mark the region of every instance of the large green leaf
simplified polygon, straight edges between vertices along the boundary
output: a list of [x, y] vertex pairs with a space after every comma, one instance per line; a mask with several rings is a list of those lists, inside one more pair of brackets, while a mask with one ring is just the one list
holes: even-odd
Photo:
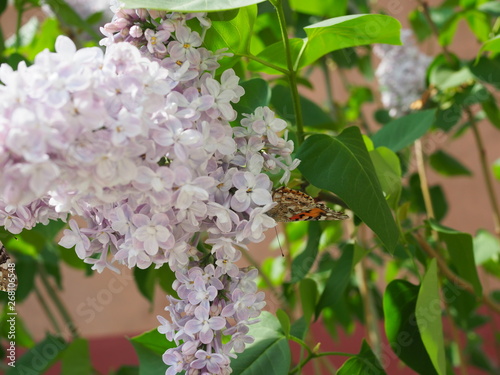
[[341, 367], [337, 372], [336, 375], [362, 375], [366, 374], [381, 375], [385, 375], [386, 373], [383, 368], [378, 359], [364, 339], [362, 345], [360, 352], [355, 356], [347, 360]]
[[132, 338], [130, 340], [139, 358], [140, 367], [139, 368], [139, 375], [164, 375], [167, 367], [167, 365], [163, 362], [162, 357], [163, 353], [169, 348], [176, 347], [175, 343], [166, 340], [165, 335], [161, 334], [155, 329]]
[[391, 253], [398, 242], [399, 233], [388, 205], [385, 199], [373, 165], [358, 127], [348, 127], [337, 138], [319, 134], [308, 137], [298, 150], [297, 156], [301, 161], [299, 169], [306, 179], [316, 186], [333, 192], [339, 196], [348, 206], [360, 218], [377, 234]]
[[348, 244], [343, 249], [341, 256], [332, 269], [329, 277], [325, 284], [325, 287], [321, 295], [318, 303], [316, 307], [316, 316], [317, 318], [324, 308], [329, 307], [335, 310], [336, 306], [340, 303], [345, 290], [348, 286], [351, 275], [351, 272], [354, 266], [354, 245]]
[[326, 54], [333, 51], [344, 48], [377, 43], [400, 45], [400, 34], [401, 24], [394, 18], [385, 15], [373, 14], [359, 14], [333, 18], [305, 27], [304, 29], [308, 37], [307, 43], [300, 59], [299, 67], [307, 66]]
[[432, 109], [432, 110], [419, 111], [399, 118], [390, 122], [372, 136], [372, 140], [376, 148], [377, 147], [384, 146], [396, 152], [410, 145], [425, 134], [433, 124], [436, 110]]
[[438, 232], [439, 239], [446, 243], [447, 248], [450, 255], [451, 261], [455, 268], [459, 276], [471, 283], [477, 295], [482, 295], [482, 287], [478, 275], [474, 256], [472, 235], [466, 233], [457, 231], [439, 224], [435, 220], [430, 220], [429, 222], [432, 229]]
[[496, 236], [485, 230], [480, 229], [476, 234], [473, 240], [474, 256], [476, 265], [481, 265], [493, 257], [500, 254], [500, 242]]
[[49, 334], [47, 337], [25, 353], [15, 362], [15, 367], [11, 367], [6, 371], [6, 375], [25, 375], [23, 374], [38, 375], [43, 374], [46, 370], [50, 368], [60, 356], [62, 352], [66, 349], [68, 344], [61, 338], [50, 335]]
[[299, 289], [301, 298], [301, 302], [304, 321], [308, 326], [311, 320], [315, 313], [316, 305], [318, 294], [317, 285], [315, 281], [311, 279], [305, 279], [301, 281]]
[[500, 35], [498, 35], [483, 43], [483, 45], [478, 53], [482, 53], [482, 51], [500, 52]]
[[445, 176], [457, 176], [464, 175], [468, 176], [473, 175], [471, 171], [451, 155], [442, 150], [438, 150], [430, 156], [430, 164], [436, 171]]
[[343, 16], [346, 11], [348, 0], [310, 0], [306, 1], [302, 0], [290, 0], [290, 6], [292, 10], [302, 13], [312, 15], [323, 17], [332, 17]]
[[431, 360], [436, 370], [439, 375], [446, 375], [446, 368], [444, 344], [441, 305], [441, 301], [439, 291], [439, 285], [436, 260], [432, 259], [429, 264], [428, 268], [420, 287], [416, 304], [415, 314], [417, 325], [419, 329], [422, 341]]
[[[322, 108], [312, 101], [300, 95], [300, 103], [303, 115], [304, 126], [332, 130], [336, 128], [334, 122], [332, 119]], [[281, 118], [294, 122], [295, 122], [293, 114], [293, 102], [290, 89], [282, 85], [277, 85], [273, 87], [271, 101], [273, 107]]]
[[387, 287], [384, 294], [383, 301], [385, 332], [392, 349], [397, 356], [410, 367], [420, 374], [433, 375], [437, 374], [423, 344], [418, 327], [415, 320], [415, 311], [419, 289], [419, 287], [404, 280], [393, 280]]
[[483, 56], [475, 63], [470, 63], [470, 69], [473, 74], [480, 80], [484, 82], [490, 83], [498, 89], [500, 89], [500, 56], [490, 59]]
[[293, 260], [291, 268], [291, 283], [295, 283], [303, 279], [307, 274], [311, 268], [315, 261], [317, 256], [321, 233], [321, 228], [318, 222], [308, 222], [308, 236], [307, 245], [303, 252], [301, 253]]
[[239, 116], [243, 114], [250, 114], [254, 112], [257, 107], [264, 106], [268, 106], [271, 96], [271, 91], [268, 84], [264, 79], [260, 78], [256, 78], [241, 82], [240, 85], [245, 91], [245, 95], [241, 97], [239, 102], [233, 104], [233, 108], [237, 111]]
[[[401, 26], [398, 20], [388, 16], [373, 14], [359, 14], [333, 18], [308, 26], [304, 28], [308, 37], [307, 39], [293, 38], [289, 40], [292, 59], [294, 63], [294, 68], [299, 69], [311, 64], [321, 57], [331, 52], [345, 48], [376, 43], [401, 45], [399, 35]], [[288, 69], [283, 43], [280, 41], [266, 48], [257, 55], [258, 58], [286, 70]], [[275, 74], [279, 72], [253, 60], [247, 67], [251, 70]]]
[[234, 9], [240, 8], [263, 2], [265, 0], [219, 0], [215, 1], [211, 0], [123, 0], [127, 8], [143, 8], [174, 11], [185, 12], [194, 12], [198, 11], [203, 12], [209, 12]]
[[398, 156], [391, 150], [385, 147], [379, 147], [374, 150], [370, 150], [370, 156], [375, 168], [379, 180], [389, 205], [393, 209], [398, 208], [402, 188], [401, 179], [401, 165]]
[[250, 326], [249, 335], [255, 338], [254, 343], [248, 345], [243, 353], [238, 354], [237, 358], [231, 360], [232, 375], [260, 375], [264, 374], [283, 375], [288, 374], [291, 361], [291, 357], [290, 348], [286, 337], [282, 331], [280, 323], [277, 318], [268, 312], [264, 311], [259, 318], [260, 322]]
[[90, 357], [89, 344], [88, 340], [81, 338], [74, 340], [66, 349], [62, 355], [62, 366], [61, 375], [89, 375], [94, 373], [92, 369], [91, 361]]
[[229, 51], [236, 54], [241, 53], [247, 53], [249, 46], [253, 27], [257, 14], [257, 5], [253, 5], [242, 8], [209, 14], [212, 22], [212, 27], [206, 31], [204, 45], [210, 50], [215, 51], [222, 48], [228, 48]]

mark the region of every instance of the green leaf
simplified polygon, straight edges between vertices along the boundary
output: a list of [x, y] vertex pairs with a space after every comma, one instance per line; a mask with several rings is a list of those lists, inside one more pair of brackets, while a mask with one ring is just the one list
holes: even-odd
[[49, 5], [57, 16], [59, 18], [64, 21], [67, 25], [79, 28], [87, 32], [95, 41], [99, 41], [102, 37], [97, 33], [91, 25], [84, 21], [76, 11], [63, 0], [46, 0], [45, 3]]
[[433, 220], [429, 220], [430, 227], [438, 232], [440, 240], [446, 243], [447, 248], [450, 255], [451, 261], [455, 268], [459, 276], [471, 283], [477, 295], [482, 295], [482, 287], [478, 276], [477, 269], [475, 265], [472, 236], [467, 233], [457, 231], [439, 224]]
[[0, 14], [2, 14], [6, 9], [8, 4], [8, 0], [0, 0]]
[[391, 344], [391, 348], [400, 359], [411, 368], [420, 374], [433, 375], [437, 374], [422, 341], [419, 330], [415, 320], [415, 311], [419, 291], [419, 287], [404, 280], [394, 280], [386, 288], [383, 299], [384, 321], [387, 338]]
[[379, 147], [374, 150], [371, 150], [369, 153], [382, 188], [389, 205], [392, 209], [396, 209], [399, 205], [402, 187], [401, 178], [401, 165], [398, 156], [391, 150], [385, 147]]
[[311, 64], [321, 57], [330, 52], [344, 48], [379, 43], [400, 45], [400, 33], [401, 25], [397, 19], [388, 16], [375, 14], [357, 14], [333, 18], [314, 24], [305, 27], [304, 29], [308, 37], [304, 52], [300, 58], [300, 62], [299, 67], [303, 67]]
[[488, 119], [496, 128], [500, 129], [500, 111], [496, 103], [496, 101], [495, 97], [488, 92], [488, 96], [486, 100], [482, 101], [481, 103], [483, 110], [488, 118]]
[[484, 82], [489, 83], [493, 85], [498, 89], [500, 89], [500, 56], [490, 59], [483, 56], [474, 64], [471, 63], [470, 69], [473, 74], [480, 80]]
[[479, 5], [478, 10], [489, 14], [496, 17], [500, 17], [500, 4], [499, 2], [495, 0], [496, 1], [491, 1], [483, 3], [484, 4]]
[[62, 355], [62, 366], [61, 375], [86, 375], [94, 373], [92, 368], [90, 356], [89, 345], [88, 340], [82, 338], [78, 338], [71, 342]]
[[60, 355], [66, 348], [68, 344], [61, 338], [50, 335], [49, 334], [47, 337], [25, 353], [16, 361], [15, 366], [6, 371], [6, 375], [25, 375], [23, 374], [37, 375], [42, 374], [53, 365]]
[[430, 164], [436, 171], [445, 176], [457, 176], [464, 175], [471, 176], [472, 172], [470, 170], [449, 154], [442, 150], [438, 150], [430, 156]]
[[[15, 318], [15, 343], [17, 348], [31, 348], [35, 346], [35, 342], [24, 322], [20, 315], [16, 315]], [[8, 319], [12, 319], [12, 316], [6, 314], [10, 312], [9, 305], [5, 302], [3, 311], [0, 317], [0, 322], [3, 322], [0, 326], [0, 330], [1, 332], [0, 336], [6, 339], [8, 344], [14, 338], [10, 329], [11, 325]]]
[[379, 237], [390, 252], [394, 249], [399, 238], [399, 233], [388, 205], [383, 195], [381, 187], [369, 155], [358, 127], [348, 127], [339, 136], [333, 137], [318, 134], [308, 137], [298, 150], [297, 156], [301, 161], [299, 169], [306, 179], [319, 188], [328, 190], [338, 195]]
[[265, 0], [219, 0], [215, 1], [203, 0], [124, 0], [125, 6], [132, 9], [137, 8], [144, 8], [162, 10], [185, 12], [209, 12], [233, 9], [236, 9], [263, 2]]
[[439, 375], [446, 375], [446, 365], [444, 344], [441, 305], [441, 301], [439, 291], [439, 285], [436, 260], [432, 259], [429, 264], [428, 268], [420, 287], [416, 304], [415, 314], [417, 325], [419, 329], [422, 341], [431, 360], [436, 370]]
[[240, 85], [245, 91], [245, 95], [241, 97], [239, 102], [233, 104], [233, 108], [240, 116], [243, 114], [250, 114], [254, 112], [256, 108], [265, 106], [269, 105], [271, 97], [271, 91], [268, 84], [264, 79], [260, 78], [255, 78], [245, 81], [241, 82]]
[[368, 344], [363, 340], [362, 346], [360, 352], [356, 355], [346, 361], [337, 372], [336, 375], [363, 375], [365, 374], [382, 375], [386, 374], [382, 366]]
[[290, 319], [286, 312], [281, 309], [276, 310], [276, 315], [280, 323], [282, 329], [286, 337], [287, 336], [288, 337], [290, 333], [291, 326]]
[[318, 293], [317, 285], [315, 281], [307, 278], [301, 281], [299, 288], [301, 298], [301, 302], [304, 320], [308, 326], [309, 325], [314, 314], [316, 309], [316, 305]]
[[155, 270], [158, 278], [159, 284], [163, 291], [164, 291], [169, 295], [175, 298], [178, 298], [177, 292], [173, 288], [173, 283], [176, 279], [175, 273], [170, 269], [168, 265], [165, 265]]
[[210, 18], [212, 22], [212, 27], [206, 31], [204, 43], [205, 47], [210, 50], [215, 51], [222, 48], [228, 48], [231, 53], [238, 54], [245, 54], [248, 52], [253, 28], [257, 14], [257, 6], [252, 5], [247, 7], [210, 14]]
[[291, 356], [290, 349], [287, 338], [283, 333], [279, 321], [273, 315], [268, 312], [264, 311], [259, 317], [260, 322], [250, 326], [249, 335], [256, 339], [252, 344], [248, 345], [243, 353], [239, 353], [237, 358], [231, 360], [232, 375], [260, 375], [264, 374], [283, 375], [288, 374], [291, 362]]
[[484, 51], [499, 52], [500, 52], [500, 35], [498, 35], [488, 40], [483, 43], [483, 44], [477, 55], [479, 59], [480, 58]]
[[486, 230], [480, 229], [476, 235], [473, 239], [474, 257], [476, 266], [482, 265], [484, 263], [500, 253], [500, 242], [497, 237], [492, 234]]
[[493, 163], [492, 168], [492, 170], [494, 175], [497, 180], [500, 180], [500, 159], [498, 159]]
[[295, 283], [301, 281], [307, 274], [311, 268], [315, 261], [318, 253], [319, 244], [322, 231], [320, 226], [318, 222], [308, 222], [308, 236], [307, 245], [303, 252], [301, 253], [293, 260], [291, 268], [291, 283]]
[[295, 11], [301, 13], [323, 17], [334, 17], [341, 16], [345, 15], [348, 1], [346, 0], [310, 0], [306, 1], [300, 0], [290, 0], [290, 8]]
[[436, 111], [433, 109], [429, 110], [421, 111], [404, 116], [392, 121], [386, 125], [371, 137], [375, 147], [385, 146], [395, 152], [397, 152], [410, 145], [416, 140], [423, 136], [429, 129], [433, 123]]
[[443, 25], [440, 29], [439, 37], [439, 41], [440, 45], [444, 46], [448, 46], [452, 43], [456, 33], [459, 21], [463, 18], [463, 13], [459, 13], [453, 11], [455, 10], [447, 8], [449, 9], [442, 9], [446, 12], [452, 12], [450, 17], [446, 19]]
[[139, 375], [139, 368], [136, 366], [122, 366], [115, 372], [108, 374], [111, 375]]
[[485, 42], [489, 38], [491, 26], [490, 28], [490, 18], [487, 14], [475, 9], [471, 9], [464, 13], [464, 17], [468, 24], [471, 30], [475, 35], [480, 42]]
[[16, 263], [16, 272], [18, 276], [18, 286], [16, 292], [16, 302], [21, 302], [30, 294], [34, 287], [34, 279], [37, 272], [38, 267], [37, 263], [34, 258], [24, 255], [17, 255], [15, 265]]
[[475, 79], [470, 70], [470, 68], [466, 66], [458, 70], [451, 69], [448, 65], [443, 64], [443, 65], [437, 64], [434, 66], [432, 66], [429, 72], [429, 83], [433, 85], [437, 88], [444, 91], [449, 89], [456, 88], [464, 84], [467, 84]]
[[462, 114], [463, 106], [456, 103], [452, 103], [452, 105], [444, 109], [439, 108], [437, 112], [435, 121], [434, 122], [434, 126], [445, 131], [446, 132], [450, 130], [461, 118]]
[[[335, 128], [332, 118], [320, 107], [315, 103], [308, 99], [300, 95], [300, 101], [302, 113], [307, 115], [303, 116], [304, 126], [322, 129], [335, 129]], [[271, 103], [277, 114], [283, 119], [295, 122], [293, 107], [293, 103], [290, 89], [281, 85], [275, 85], [272, 90]]]
[[167, 340], [164, 334], [159, 333], [157, 329], [153, 329], [131, 338], [130, 341], [133, 343], [139, 344], [157, 354], [162, 355], [168, 349], [178, 347], [173, 341], [171, 342]]
[[140, 366], [139, 369], [139, 375], [164, 375], [166, 370], [167, 366], [162, 359], [162, 354], [169, 348], [177, 347], [174, 342], [170, 342], [166, 340], [165, 335], [161, 334], [155, 329], [132, 338], [130, 340], [134, 348], [139, 359]]
[[330, 275], [325, 284], [325, 287], [321, 295], [318, 303], [316, 307], [316, 319], [323, 309], [327, 307], [334, 308], [339, 304], [346, 289], [349, 283], [351, 275], [351, 272], [354, 266], [353, 257], [354, 259], [354, 246], [351, 244], [347, 244], [343, 249], [342, 254], [331, 270]]
[[[401, 27], [400, 22], [390, 16], [371, 14], [359, 14], [333, 18], [308, 26], [304, 28], [308, 37], [307, 39], [291, 38], [289, 42], [292, 59], [297, 70], [313, 63], [321, 57], [331, 52], [345, 48], [376, 43], [383, 43], [400, 45], [399, 33]], [[283, 69], [288, 70], [283, 43], [280, 41], [269, 46], [258, 54], [258, 58]], [[276, 74], [279, 72], [271, 68], [252, 60], [248, 66], [249, 70]]]
[[133, 272], [134, 274], [134, 279], [139, 290], [142, 295], [151, 303], [153, 302], [155, 285], [156, 285], [156, 275], [157, 277], [156, 271], [153, 265], [146, 269], [142, 269], [135, 267]]

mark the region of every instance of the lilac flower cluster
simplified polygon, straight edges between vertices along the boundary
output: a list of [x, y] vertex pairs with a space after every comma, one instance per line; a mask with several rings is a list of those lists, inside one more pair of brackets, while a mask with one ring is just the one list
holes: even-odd
[[[168, 375], [181, 371], [218, 374], [230, 373], [230, 356], [242, 351], [252, 339], [246, 334], [265, 304], [263, 292], [258, 294], [255, 283], [256, 271], [241, 270], [235, 265], [248, 242], [260, 242], [264, 237], [263, 232], [277, 223], [265, 213], [274, 205], [271, 198], [272, 183], [267, 173], [283, 173], [280, 183], [286, 183], [299, 161], [292, 160], [293, 142], [278, 136], [287, 126], [268, 108], [257, 108], [255, 113], [244, 115], [238, 127], [229, 125], [238, 116], [232, 107], [244, 93], [233, 70], [223, 71], [218, 81], [215, 75], [219, 59], [227, 55], [222, 51], [213, 53], [202, 47], [203, 35], [211, 23], [205, 14], [181, 14], [122, 9], [115, 3], [113, 20], [103, 28], [105, 53], [97, 48], [77, 49], [68, 38], [58, 37], [55, 53], [41, 52], [30, 67], [21, 64], [16, 72], [4, 64], [0, 69], [0, 97], [0, 164], [2, 177], [0, 181], [0, 215], [6, 228], [13, 232], [71, 214], [83, 217], [88, 225], [81, 229], [73, 219], [60, 242], [63, 247], [75, 248], [77, 255], [100, 273], [105, 267], [118, 271], [113, 262], [141, 268], [167, 263], [176, 274], [175, 288], [180, 299], [169, 298], [170, 321], [160, 317], [160, 331], [180, 346], [165, 353]], [[189, 28], [185, 21], [197, 18], [203, 31], [201, 35]], [[223, 345], [222, 334], [230, 339]]]
[[376, 75], [381, 87], [381, 97], [384, 107], [388, 109], [391, 117], [399, 117], [407, 114], [410, 110], [410, 105], [421, 97], [426, 87], [425, 82], [426, 72], [432, 58], [424, 54], [418, 49], [413, 40], [412, 30], [401, 30], [402, 46], [397, 46], [382, 44], [375, 45], [373, 51], [382, 59], [376, 70]]

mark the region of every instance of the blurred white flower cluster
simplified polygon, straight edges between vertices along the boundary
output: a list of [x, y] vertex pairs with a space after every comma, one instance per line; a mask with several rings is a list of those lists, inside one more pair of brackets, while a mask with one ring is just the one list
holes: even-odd
[[[256, 271], [241, 270], [236, 265], [247, 242], [261, 242], [265, 230], [277, 224], [266, 213], [274, 204], [271, 197], [272, 183], [266, 173], [283, 173], [281, 183], [286, 183], [298, 162], [291, 159], [293, 143], [279, 136], [287, 125], [268, 108], [257, 108], [255, 113], [245, 115], [238, 126], [230, 127], [237, 115], [232, 106], [245, 93], [233, 71], [227, 69], [216, 80], [215, 71], [224, 52], [213, 53], [202, 47], [203, 35], [211, 23], [205, 14], [163, 13], [122, 9], [115, 3], [113, 21], [104, 26], [106, 53], [98, 48], [77, 49], [69, 38], [58, 37], [55, 53], [45, 51], [39, 54], [31, 67], [21, 63], [17, 71], [4, 64], [0, 69], [0, 155], [0, 224], [13, 233], [71, 214], [79, 215], [88, 222], [83, 229], [72, 219], [60, 243], [64, 247], [75, 248], [77, 255], [99, 272], [106, 268], [117, 270], [113, 263], [142, 268], [167, 263], [177, 276], [174, 286], [179, 298], [170, 297], [170, 321], [160, 317], [160, 331], [179, 345], [163, 356], [170, 375], [182, 371], [218, 374], [230, 373], [230, 356], [242, 351], [253, 339], [246, 334], [265, 304], [263, 292], [258, 292], [255, 283]], [[188, 19], [197, 19], [203, 31], [201, 35], [187, 26]], [[222, 344], [222, 335], [232, 337]]]
[[382, 104], [388, 109], [391, 117], [400, 117], [409, 113], [411, 104], [420, 98], [426, 87], [426, 72], [432, 58], [422, 53], [414, 43], [411, 30], [402, 30], [401, 37], [403, 45], [399, 46], [380, 44], [374, 46], [373, 51], [379, 56], [381, 60], [376, 70], [376, 76], [380, 85]]

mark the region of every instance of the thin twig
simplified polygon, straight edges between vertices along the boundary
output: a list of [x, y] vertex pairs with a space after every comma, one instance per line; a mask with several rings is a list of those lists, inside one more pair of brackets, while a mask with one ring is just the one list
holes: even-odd
[[420, 139], [416, 139], [414, 146], [418, 173], [420, 180], [420, 184], [425, 206], [427, 214], [427, 216], [431, 219], [435, 218], [432, 202], [428, 185], [428, 182], [425, 169], [425, 165], [422, 148], [422, 144]]
[[[417, 1], [420, 5], [422, 8], [423, 14], [427, 21], [433, 33], [436, 37], [438, 40], [438, 44], [439, 42], [439, 31], [437, 26], [433, 20], [432, 19], [430, 14], [430, 10], [429, 6], [427, 2], [423, 0], [417, 0]], [[446, 46], [441, 45], [442, 50], [445, 57], [447, 61], [450, 65], [453, 65], [453, 59], [450, 52], [449, 51]]]
[[478, 127], [471, 109], [468, 106], [465, 110], [472, 128], [478, 151], [484, 180], [486, 185], [488, 197], [489, 197], [491, 208], [493, 212], [493, 222], [494, 220], [495, 233], [500, 237], [500, 212], [498, 202], [494, 191], [493, 184], [489, 170], [486, 155], [486, 150], [480, 134]]
[[415, 234], [415, 238], [416, 238], [420, 246], [431, 258], [436, 258], [438, 266], [443, 275], [449, 279], [453, 284], [462, 289], [476, 296], [478, 300], [482, 302], [496, 312], [500, 314], [500, 305], [497, 304], [486, 295], [477, 295], [476, 292], [471, 284], [454, 273], [448, 266], [445, 260], [418, 234]]

